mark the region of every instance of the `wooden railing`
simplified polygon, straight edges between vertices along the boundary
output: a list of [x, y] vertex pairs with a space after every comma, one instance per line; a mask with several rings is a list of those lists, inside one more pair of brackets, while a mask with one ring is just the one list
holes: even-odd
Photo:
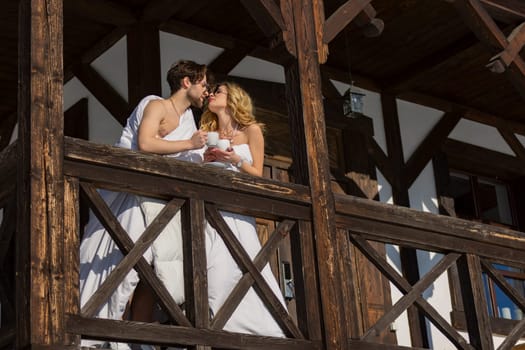
[[[509, 284], [498, 270], [493, 267], [494, 263], [525, 269], [525, 237], [523, 233], [502, 228], [408, 209], [347, 196], [336, 196], [337, 224], [348, 245], [355, 245], [363, 255], [400, 290], [403, 295], [372, 327], [364, 330], [355, 325], [351, 326], [352, 335], [349, 344], [357, 348], [376, 349], [370, 344], [375, 344], [377, 335], [386, 329], [403, 312], [414, 304], [434, 326], [458, 349], [494, 349], [493, 336], [482, 275], [486, 273], [518, 307], [525, 311], [525, 299], [522, 294]], [[458, 269], [461, 283], [460, 288], [463, 301], [468, 333], [468, 338], [463, 337], [444, 317], [442, 313], [422, 298], [422, 293], [434, 283], [439, 276], [455, 265]], [[442, 258], [413, 286], [388, 263], [385, 256], [378, 253], [371, 245], [370, 241], [390, 244], [444, 254]], [[521, 337], [525, 337], [525, 319], [515, 323], [505, 340], [499, 345], [498, 350], [511, 349]], [[354, 291], [355, 299], [347, 302], [354, 304], [359, 302], [359, 293], [364, 291]]]
[[[241, 349], [322, 349], [318, 288], [315, 270], [312, 233], [310, 229], [309, 193], [306, 187], [238, 174], [201, 165], [89, 143], [78, 140], [66, 139], [64, 171], [70, 182], [78, 181], [80, 190], [87, 198], [91, 208], [106, 228], [125, 256], [119, 265], [77, 315], [71, 315], [67, 324], [68, 332], [90, 338], [127, 342], [138, 342], [162, 345], [195, 345], [218, 348]], [[93, 319], [92, 317], [134, 266], [143, 280], [147, 282], [156, 294], [172, 325], [163, 325]], [[178, 306], [142, 256], [166, 224], [179, 209], [181, 209], [185, 263], [186, 294], [185, 311]], [[204, 237], [205, 219], [216, 228], [244, 275], [213, 319], [209, 320], [206, 280], [206, 267]], [[168, 203], [165, 208], [134, 244], [120, 225], [96, 190], [101, 188], [165, 199]], [[248, 290], [252, 285], [286, 335], [286, 339], [235, 334], [221, 330]], [[265, 281], [260, 272], [281, 241], [289, 234], [294, 247], [293, 261], [295, 282], [297, 289], [297, 323], [286, 311]], [[281, 222], [252, 262], [220, 215], [219, 209]], [[75, 203], [66, 203], [67, 208]]]
[[[199, 349], [217, 348], [240, 349], [323, 349], [323, 321], [318, 280], [314, 238], [311, 228], [311, 200], [308, 187], [259, 178], [157, 156], [66, 138], [64, 167], [65, 181], [65, 225], [66, 235], [64, 264], [67, 272], [65, 310], [67, 314], [65, 326], [72, 343], [79, 344], [80, 337], [125, 342], [193, 346]], [[349, 348], [368, 349], [404, 349], [396, 345], [380, 345], [376, 336], [413, 304], [458, 349], [494, 349], [490, 319], [483, 289], [482, 273], [486, 273], [521, 309], [525, 311], [525, 300], [493, 267], [493, 262], [525, 269], [525, 238], [522, 233], [486, 225], [417, 211], [348, 196], [336, 195], [336, 220], [339, 236], [341, 265], [346, 302], [345, 309], [349, 315], [346, 335]], [[78, 297], [79, 195], [84, 195], [92, 210], [106, 227], [125, 256], [118, 267], [80, 311]], [[175, 303], [142, 255], [179, 207], [182, 214], [186, 285], [186, 302], [183, 309]], [[140, 277], [153, 289], [169, 319], [169, 325], [99, 319], [92, 317], [132, 267], [138, 270]], [[361, 300], [359, 287], [353, 283], [345, 261], [351, 246], [356, 248], [402, 292], [403, 296], [370, 327], [364, 328], [353, 314]], [[209, 320], [207, 294], [203, 280], [206, 275], [204, 236], [205, 218], [216, 228], [244, 273], [236, 288], [213, 319]], [[168, 203], [159, 216], [134, 244], [96, 191], [101, 188], [164, 199]], [[231, 333], [222, 330], [225, 321], [252, 285], [288, 337], [283, 339]], [[292, 263], [296, 293], [296, 315], [289, 315], [276, 299], [259, 272], [285, 236], [290, 236], [292, 248]], [[454, 266], [459, 270], [468, 334], [467, 339], [443, 317], [442, 310], [437, 310], [422, 297], [422, 293], [443, 273]], [[220, 214], [219, 209], [276, 221], [280, 223], [253, 262], [232, 235]], [[372, 242], [379, 242], [441, 253], [443, 257], [413, 286], [387, 262], [385, 256], [373, 249]], [[8, 218], [14, 218], [14, 202], [15, 146], [0, 154], [0, 159], [7, 170], [0, 178], [0, 202]], [[1, 265], [0, 298], [4, 315], [4, 307], [14, 307], [14, 290], [6, 275], [9, 263]], [[13, 220], [4, 219], [0, 228], [0, 258], [5, 259], [14, 235]], [[2, 320], [0, 331], [0, 348], [11, 348], [15, 334], [14, 317]], [[516, 323], [499, 349], [510, 349], [525, 332], [525, 320]]]

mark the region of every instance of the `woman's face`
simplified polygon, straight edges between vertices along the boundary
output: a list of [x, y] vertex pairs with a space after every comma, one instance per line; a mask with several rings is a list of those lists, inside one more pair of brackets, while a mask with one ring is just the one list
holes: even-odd
[[219, 85], [212, 91], [209, 97], [208, 103], [208, 107], [212, 112], [216, 113], [221, 109], [223, 109], [227, 107], [227, 87], [224, 85]]

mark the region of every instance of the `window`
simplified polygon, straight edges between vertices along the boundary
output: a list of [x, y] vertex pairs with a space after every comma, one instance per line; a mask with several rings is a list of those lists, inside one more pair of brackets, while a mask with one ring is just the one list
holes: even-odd
[[[485, 291], [487, 299], [489, 301], [489, 313], [492, 317], [516, 320], [521, 320], [523, 317], [523, 313], [521, 309], [515, 305], [512, 301], [498, 286], [485, 276], [484, 275], [485, 285]], [[521, 295], [525, 295], [525, 274], [518, 269], [498, 264], [494, 264], [494, 267], [498, 269], [505, 278], [507, 282], [515, 288]]]
[[464, 219], [480, 221], [489, 224], [503, 225], [510, 228], [516, 227], [513, 217], [510, 203], [508, 187], [504, 184], [490, 179], [485, 179], [475, 176], [458, 173], [451, 173], [450, 178], [449, 194], [453, 199], [456, 216]]
[[[469, 220], [479, 221], [488, 224], [502, 226], [517, 230], [517, 224], [514, 213], [509, 187], [505, 183], [493, 179], [489, 179], [458, 172], [450, 172], [447, 194], [453, 201], [454, 212], [457, 217]], [[489, 315], [496, 319], [522, 320], [523, 316], [522, 310], [514, 304], [510, 298], [484, 273], [485, 294], [488, 302]], [[521, 295], [525, 295], [525, 271], [520, 269], [498, 264], [492, 264], [502, 275]]]

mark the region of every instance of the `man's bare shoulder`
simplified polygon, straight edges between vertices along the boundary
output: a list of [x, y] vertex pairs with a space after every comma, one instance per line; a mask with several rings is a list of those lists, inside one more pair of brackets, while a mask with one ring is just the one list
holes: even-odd
[[164, 105], [164, 100], [160, 99], [156, 99], [149, 102], [145, 108], [144, 113], [144, 117], [152, 118], [161, 119], [163, 118], [166, 112], [166, 109]]

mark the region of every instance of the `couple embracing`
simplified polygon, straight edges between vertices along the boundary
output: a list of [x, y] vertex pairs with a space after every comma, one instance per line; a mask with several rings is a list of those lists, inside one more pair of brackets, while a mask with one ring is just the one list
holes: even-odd
[[[165, 99], [154, 95], [145, 97], [131, 114], [116, 146], [158, 154], [192, 162], [215, 161], [225, 165], [227, 169], [262, 177], [264, 156], [264, 142], [262, 126], [254, 119], [252, 102], [248, 94], [237, 85], [225, 82], [210, 90], [207, 80], [207, 67], [191, 61], [179, 61], [170, 68], [167, 78], [171, 91], [170, 97]], [[93, 215], [86, 226], [80, 248], [80, 296], [82, 307], [122, 259], [122, 254], [108, 233]], [[177, 303], [182, 304], [184, 300], [184, 285], [182, 239], [180, 213], [177, 213], [144, 255]], [[241, 277], [242, 273], [220, 236], [208, 222], [205, 231], [209, 305], [211, 315], [217, 312]], [[105, 305], [99, 311], [96, 317], [120, 320], [124, 317], [134, 320], [152, 322], [155, 302], [153, 295], [147, 288], [140, 288], [139, 277], [135, 270], [131, 270]], [[100, 190], [102, 196], [132, 240], [136, 241], [164, 206], [165, 202], [152, 198], [139, 196], [127, 193]], [[284, 337], [284, 333], [251, 287], [223, 329], [228, 331], [269, 336]], [[257, 234], [254, 218], [228, 212], [221, 212], [222, 217], [253, 261], [261, 247]], [[261, 271], [264, 278], [284, 306], [285, 302], [276, 280], [268, 265]], [[230, 148], [206, 148], [209, 132], [218, 132], [219, 138], [229, 140]], [[207, 109], [203, 114], [198, 130], [190, 106], [201, 108], [208, 98]], [[111, 348], [124, 349], [129, 348], [126, 343], [111, 343]], [[84, 346], [99, 345], [100, 341], [83, 341]]]

